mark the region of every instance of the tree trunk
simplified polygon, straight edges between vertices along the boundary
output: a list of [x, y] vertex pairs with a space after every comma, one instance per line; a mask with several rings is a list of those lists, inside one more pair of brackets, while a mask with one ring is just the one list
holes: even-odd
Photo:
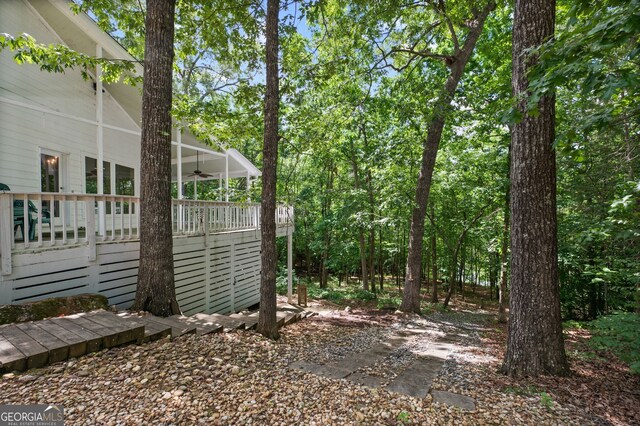
[[528, 86], [527, 71], [536, 61], [527, 54], [528, 49], [537, 47], [553, 36], [555, 16], [555, 0], [516, 0], [514, 15], [512, 59], [513, 63], [512, 82], [514, 96], [518, 100], [518, 108], [523, 118], [513, 126], [512, 136], [511, 195], [511, 281], [509, 331], [506, 355], [501, 371], [512, 377], [535, 376], [542, 374], [563, 375], [570, 373], [565, 353], [560, 312], [557, 248], [556, 183], [556, 165], [553, 147], [555, 132], [555, 99], [553, 95], [543, 97], [539, 102], [536, 114], [528, 114], [526, 94]]
[[[502, 237], [500, 267], [499, 299], [498, 322], [505, 323], [507, 319], [506, 316], [506, 307], [507, 299], [506, 301], [507, 278], [507, 261], [509, 238], [509, 228], [510, 214], [509, 203], [510, 195], [509, 188], [507, 188], [505, 199], [503, 233]], [[508, 163], [510, 164], [510, 153]]]
[[146, 39], [145, 48], [141, 142], [140, 253], [137, 289], [133, 309], [148, 311], [157, 316], [168, 316], [181, 313], [176, 298], [174, 280], [173, 247], [171, 209], [171, 140], [172, 72], [174, 52], [173, 45], [174, 34], [175, 0], [149, 0], [145, 22]]
[[[326, 288], [328, 284], [328, 271], [327, 267], [329, 251], [330, 251], [331, 237], [331, 229], [327, 226], [323, 226], [323, 246], [319, 276], [320, 284], [320, 288]], [[325, 193], [322, 202], [322, 217], [324, 222], [331, 212], [332, 196], [331, 192], [333, 188], [334, 170], [334, 165], [332, 161], [330, 161], [327, 168], [328, 176]]]
[[459, 289], [464, 301], [464, 281], [463, 274], [465, 266], [466, 256], [466, 244], [463, 244], [461, 251], [460, 265], [459, 268], [458, 273], [458, 277], [457, 275], [459, 285]]
[[447, 294], [443, 302], [443, 308], [447, 308], [451, 298], [455, 291], [456, 283], [455, 283], [457, 263], [458, 253], [457, 247], [454, 253], [452, 261], [450, 268], [449, 279], [448, 278], [449, 285]]
[[368, 291], [369, 289], [367, 266], [366, 245], [365, 240], [364, 229], [361, 227], [359, 227], [359, 247], [361, 268], [362, 286], [363, 290]]
[[431, 243], [432, 265], [432, 276], [433, 282], [431, 302], [436, 304], [438, 301], [438, 287], [437, 282], [438, 278], [437, 255], [436, 236], [435, 229], [431, 237]]
[[449, 76], [434, 108], [433, 117], [429, 125], [424, 145], [420, 171], [416, 187], [415, 202], [412, 212], [410, 228], [405, 283], [400, 311], [420, 313], [420, 279], [422, 250], [427, 203], [430, 190], [433, 171], [444, 125], [456, 89], [482, 30], [485, 21], [489, 13], [495, 8], [495, 4], [491, 2], [481, 10], [474, 13], [474, 19], [469, 21], [469, 32], [462, 48], [455, 56], [451, 65]]
[[383, 291], [384, 271], [383, 254], [382, 250], [383, 238], [383, 231], [382, 226], [380, 226], [379, 231], [378, 257], [379, 282], [379, 287], [380, 291]]
[[279, 0], [267, 0], [266, 34], [266, 87], [264, 109], [264, 130], [262, 179], [263, 183], [261, 207], [261, 256], [262, 264], [260, 294], [260, 307], [257, 332], [270, 339], [277, 339], [279, 336], [276, 318], [276, 271], [277, 265], [275, 216], [278, 143], [278, 117], [279, 95], [278, 54], [278, 28]]

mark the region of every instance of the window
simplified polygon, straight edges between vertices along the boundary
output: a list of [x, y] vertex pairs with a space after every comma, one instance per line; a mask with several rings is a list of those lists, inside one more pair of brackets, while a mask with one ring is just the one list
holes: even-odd
[[[115, 164], [114, 178], [112, 181], [112, 171], [111, 162], [103, 161], [103, 194], [110, 194], [131, 196], [135, 196], [135, 169], [117, 164]], [[91, 194], [97, 194], [97, 159], [85, 156], [85, 179], [86, 193]], [[123, 213], [129, 213], [129, 202], [122, 203]], [[111, 214], [111, 201], [106, 203], [106, 213]], [[120, 214], [120, 203], [116, 203], [116, 212]], [[116, 191], [112, 192], [112, 182], [115, 190]], [[132, 213], [136, 212], [132, 209]]]
[[[85, 157], [85, 173], [86, 193], [91, 194], [97, 194], [97, 160], [90, 157]], [[111, 167], [109, 162], [103, 161], [103, 194], [111, 194]]]
[[[115, 178], [116, 194], [123, 195], [134, 196], [135, 192], [134, 169], [116, 164], [115, 171]], [[123, 213], [129, 213], [129, 203], [125, 202], [123, 205]], [[133, 205], [132, 207], [131, 213], [135, 213]]]
[[121, 195], [125, 195], [134, 196], [135, 194], [134, 169], [125, 166], [117, 165], [116, 166], [115, 174], [116, 178], [116, 194]]

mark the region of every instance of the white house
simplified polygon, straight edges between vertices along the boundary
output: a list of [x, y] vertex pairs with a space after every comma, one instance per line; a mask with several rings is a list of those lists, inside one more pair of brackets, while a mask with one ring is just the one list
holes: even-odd
[[[63, 73], [49, 73], [32, 64], [15, 64], [11, 50], [0, 51], [0, 273], [0, 304], [16, 303], [87, 292], [105, 294], [113, 304], [125, 309], [134, 300], [137, 275], [139, 245], [138, 234], [141, 98], [140, 89], [123, 83], [102, 84], [97, 68], [88, 80], [83, 79], [79, 70], [67, 70]], [[258, 204], [229, 202], [229, 179], [242, 178], [247, 187], [262, 173], [235, 149], [216, 151], [176, 125], [172, 135], [172, 173], [178, 189], [177, 199], [173, 200], [174, 254], [176, 291], [183, 313], [224, 313], [240, 310], [259, 302], [260, 242]], [[67, 0], [3, 0], [0, 4], [0, 32], [15, 35], [27, 32], [40, 43], [62, 43], [79, 52], [106, 58], [133, 59], [115, 40], [101, 30], [88, 15], [72, 13]], [[186, 180], [203, 180], [202, 174], [219, 182], [222, 200], [209, 201], [183, 198], [182, 183]], [[277, 213], [278, 236], [287, 236], [290, 244], [293, 228], [292, 207], [280, 206]], [[195, 170], [203, 173], [193, 176]]]

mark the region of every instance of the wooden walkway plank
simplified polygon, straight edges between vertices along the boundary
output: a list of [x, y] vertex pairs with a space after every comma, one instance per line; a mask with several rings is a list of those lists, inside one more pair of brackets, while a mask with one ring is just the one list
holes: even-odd
[[46, 320], [42, 321], [34, 322], [33, 325], [55, 336], [67, 344], [69, 352], [68, 357], [73, 358], [80, 356], [87, 353], [87, 339], [84, 338], [73, 332], [68, 330], [58, 323], [50, 320]]
[[115, 335], [112, 346], [117, 346], [129, 343], [143, 340], [144, 336], [144, 325], [132, 323], [111, 313], [103, 311], [94, 311], [86, 314], [85, 318], [98, 324], [103, 326], [108, 329], [115, 331]]
[[16, 326], [10, 326], [2, 329], [0, 332], [2, 336], [25, 355], [27, 360], [26, 367], [28, 369], [41, 367], [47, 364], [49, 353], [47, 349], [35, 341]]
[[95, 331], [92, 327], [94, 327], [94, 323], [88, 322], [90, 327], [87, 327], [87, 321], [79, 317], [77, 318], [62, 317], [60, 318], [53, 318], [49, 321], [54, 325], [56, 325], [71, 333], [76, 334], [86, 342], [86, 353], [96, 352], [102, 349], [104, 346], [103, 336]]
[[221, 332], [223, 331], [223, 326], [217, 322], [208, 320], [201, 319], [193, 317], [177, 315], [170, 317], [189, 325], [196, 325], [196, 335], [202, 335]]
[[36, 326], [32, 323], [27, 322], [16, 324], [17, 329], [18, 328], [42, 346], [48, 350], [48, 364], [52, 364], [58, 362], [66, 360], [69, 355], [69, 347], [65, 342]]
[[150, 315], [145, 317], [148, 321], [171, 327], [171, 334], [172, 338], [175, 338], [185, 334], [195, 334], [197, 329], [196, 325], [189, 325], [179, 321], [170, 317], [166, 318], [157, 317]]
[[253, 330], [256, 328], [258, 320], [258, 315], [247, 314], [243, 314], [237, 313], [239, 314], [234, 314], [228, 315], [232, 318], [238, 319], [239, 320], [245, 322], [245, 329], [248, 330]]
[[200, 313], [193, 315], [193, 317], [204, 320], [213, 322], [218, 323], [223, 326], [225, 333], [233, 330], [241, 330], [245, 328], [245, 324], [244, 321], [227, 316], [219, 314], [205, 314]]
[[24, 371], [27, 367], [27, 357], [9, 341], [0, 334], [0, 372], [5, 373], [13, 371]]
[[144, 337], [143, 342], [155, 341], [162, 338], [167, 336], [171, 336], [171, 327], [166, 325], [151, 321], [148, 318], [148, 316], [139, 316], [135, 314], [127, 312], [122, 312], [117, 314], [119, 317], [123, 318], [128, 319], [144, 326]]
[[76, 324], [100, 336], [102, 340], [101, 345], [102, 348], [108, 348], [116, 346], [119, 333], [119, 331], [114, 330], [94, 321], [92, 321], [84, 314], [75, 314], [64, 317], [65, 320]]

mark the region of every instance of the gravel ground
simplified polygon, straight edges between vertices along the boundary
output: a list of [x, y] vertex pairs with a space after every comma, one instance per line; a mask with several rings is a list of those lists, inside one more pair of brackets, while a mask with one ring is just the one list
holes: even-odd
[[[139, 346], [129, 346], [102, 351], [63, 363], [17, 375], [4, 375], [0, 381], [0, 404], [63, 404], [67, 425], [175, 425], [208, 424], [236, 425], [421, 424], [596, 424], [592, 420], [552, 402], [550, 407], [541, 403], [540, 397], [506, 393], [487, 386], [487, 377], [495, 374], [495, 361], [478, 346], [482, 317], [456, 314], [434, 315], [427, 319], [386, 316], [386, 327], [376, 320], [368, 327], [356, 312], [340, 314], [340, 322], [314, 317], [284, 328], [280, 341], [273, 343], [252, 332], [183, 337], [173, 341], [166, 339]], [[361, 386], [342, 380], [333, 380], [287, 369], [289, 362], [302, 359], [324, 362], [339, 360], [348, 353], [366, 349], [400, 327], [408, 327], [413, 326], [437, 325], [439, 329], [401, 347], [376, 367], [380, 374], [389, 374], [414, 359], [410, 349], [442, 336], [441, 328], [463, 331], [463, 342], [470, 350], [452, 354], [434, 384], [434, 388], [461, 393], [477, 399], [477, 410], [470, 413], [432, 402], [430, 396], [419, 399]]]

